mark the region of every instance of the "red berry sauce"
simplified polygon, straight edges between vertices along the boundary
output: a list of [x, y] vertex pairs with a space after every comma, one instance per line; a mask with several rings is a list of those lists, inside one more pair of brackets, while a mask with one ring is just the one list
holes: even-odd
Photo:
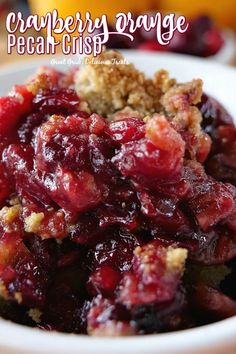
[[177, 131], [171, 121], [162, 114], [156, 114], [145, 122], [132, 117], [110, 122], [95, 113], [89, 114], [81, 110], [79, 98], [73, 88], [73, 83], [63, 74], [48, 69], [46, 76], [39, 76], [39, 81], [23, 86], [17, 86], [11, 96], [0, 98], [0, 204], [0, 292], [4, 305], [1, 315], [14, 321], [43, 329], [97, 335], [127, 335], [164, 332], [193, 327], [231, 316], [236, 314], [236, 299], [233, 282], [235, 276], [236, 236], [236, 131], [229, 113], [214, 99], [204, 94], [198, 107], [203, 116], [202, 129], [207, 133], [201, 141], [197, 157], [190, 159], [189, 155], [194, 139], [186, 137], [185, 132]]

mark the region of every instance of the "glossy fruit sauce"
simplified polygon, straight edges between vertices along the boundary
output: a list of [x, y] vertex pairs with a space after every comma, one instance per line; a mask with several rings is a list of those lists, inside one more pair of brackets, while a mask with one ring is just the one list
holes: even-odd
[[190, 158], [188, 151], [195, 138], [176, 131], [173, 124], [162, 114], [156, 114], [145, 123], [129, 114], [125, 119], [110, 122], [95, 113], [89, 114], [80, 109], [80, 99], [74, 90], [73, 77], [50, 70], [41, 77], [40, 86], [36, 83], [15, 87], [10, 96], [0, 98], [0, 206], [0, 312], [3, 317], [24, 324], [48, 330], [111, 336], [156, 333], [194, 327], [236, 315], [236, 294], [235, 290], [236, 262], [236, 131], [231, 118], [224, 108], [213, 98], [204, 95], [198, 106], [203, 116], [202, 126], [206, 134], [194, 158]]

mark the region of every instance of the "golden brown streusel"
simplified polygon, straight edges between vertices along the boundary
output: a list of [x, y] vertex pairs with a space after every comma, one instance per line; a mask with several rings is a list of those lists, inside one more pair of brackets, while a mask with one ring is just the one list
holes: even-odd
[[166, 256], [166, 260], [167, 270], [172, 272], [173, 271], [183, 271], [184, 269], [185, 262], [187, 258], [188, 253], [187, 249], [183, 248], [176, 248], [170, 247], [167, 252]]
[[19, 204], [18, 204], [11, 207], [6, 207], [8, 206], [3, 207], [0, 211], [0, 219], [5, 225], [9, 225], [13, 223], [13, 222], [19, 215], [21, 207]]
[[77, 73], [77, 93], [81, 97], [83, 102], [87, 102], [90, 111], [95, 112], [113, 120], [118, 120], [130, 117], [134, 117], [147, 120], [155, 113], [164, 113], [171, 122], [177, 131], [189, 130], [190, 134], [195, 135], [195, 143], [189, 153], [193, 159], [197, 156], [199, 148], [205, 138], [201, 128], [202, 117], [196, 105], [200, 102], [202, 94], [202, 81], [198, 79], [193, 80], [189, 83], [179, 84], [174, 79], [170, 79], [168, 72], [164, 70], [157, 71], [152, 79], [146, 78], [144, 74], [135, 68], [133, 64], [121, 64], [117, 65], [113, 64], [114, 57], [117, 61], [122, 62], [123, 57], [120, 53], [110, 50], [102, 53], [98, 58], [99, 63], [92, 63], [91, 61]]
[[18, 304], [21, 304], [23, 300], [21, 292], [15, 292], [14, 297]]
[[28, 314], [32, 319], [35, 323], [40, 323], [41, 321], [42, 312], [39, 309], [35, 308], [31, 308], [28, 312]]
[[134, 111], [138, 111], [140, 114], [145, 115], [149, 113], [154, 113], [160, 109], [160, 104], [159, 100], [163, 92], [167, 87], [172, 85], [173, 81], [169, 79], [167, 74], [163, 72], [158, 76], [153, 79], [147, 79], [144, 74], [135, 68], [133, 64], [113, 64], [114, 57], [118, 61], [122, 61], [123, 57], [121, 54], [115, 51], [105, 51], [98, 58], [102, 64], [88, 64], [78, 71], [77, 78], [77, 90], [78, 94], [83, 100], [87, 101], [91, 110], [108, 117], [118, 111], [124, 110], [127, 107]]
[[39, 230], [41, 223], [44, 218], [44, 213], [37, 213], [33, 212], [33, 213], [29, 215], [29, 216], [25, 218], [24, 223], [25, 226], [24, 227], [26, 232], [33, 233], [37, 233]]

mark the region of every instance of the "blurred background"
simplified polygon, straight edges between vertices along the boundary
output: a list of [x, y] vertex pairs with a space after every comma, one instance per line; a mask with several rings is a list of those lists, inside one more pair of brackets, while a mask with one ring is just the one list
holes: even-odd
[[[69, 0], [0, 0], [0, 65], [4, 65], [10, 62], [19, 61], [23, 61], [32, 56], [25, 55], [21, 56], [15, 54], [7, 55], [6, 50], [6, 40], [5, 19], [7, 14], [11, 11], [22, 11], [24, 15], [35, 14], [44, 15], [55, 8], [59, 11], [60, 16], [65, 17], [73, 14], [79, 10], [82, 14], [87, 11], [91, 11], [92, 17], [101, 16], [101, 14], [107, 14], [111, 31], [113, 27], [115, 13], [131, 11], [134, 16], [144, 13], [154, 13], [158, 10], [164, 14], [169, 13], [184, 14], [190, 22], [189, 30], [184, 34], [176, 34], [169, 46], [165, 47], [161, 46], [157, 43], [154, 30], [148, 33], [142, 30], [136, 32], [134, 41], [132, 42], [120, 36], [111, 36], [107, 46], [111, 48], [117, 48], [134, 49], [150, 51], [166, 51], [197, 56], [215, 60], [229, 64], [236, 65], [236, 0], [199, 0], [195, 1], [185, 0], [121, 0], [113, 2], [109, 0], [102, 1], [98, 0], [83, 1]], [[33, 33], [35, 36], [39, 34]]]

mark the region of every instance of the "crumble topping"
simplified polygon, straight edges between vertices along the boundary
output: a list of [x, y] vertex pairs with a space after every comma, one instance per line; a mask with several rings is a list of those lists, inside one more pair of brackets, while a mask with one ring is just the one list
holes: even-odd
[[[194, 158], [198, 153], [203, 140], [207, 140], [206, 135], [202, 130], [201, 126], [202, 116], [199, 110], [196, 106], [201, 100], [202, 92], [202, 80], [195, 79], [188, 83], [178, 84], [174, 79], [170, 79], [167, 71], [161, 70], [154, 74], [153, 78], [149, 79], [132, 64], [125, 64], [113, 65], [113, 58], [122, 59], [122, 54], [112, 50], [102, 52], [98, 59], [102, 62], [98, 64], [88, 64], [80, 69], [77, 74], [76, 81], [77, 91], [82, 100], [87, 102], [90, 111], [95, 111], [111, 120], [119, 120], [124, 118], [135, 117], [141, 119], [145, 122], [156, 113], [162, 113], [170, 120], [177, 131], [186, 130], [195, 137], [195, 142], [188, 153]], [[210, 150], [210, 142], [205, 141], [208, 145]]]
[[15, 292], [14, 297], [18, 304], [21, 304], [23, 300], [22, 295], [23, 294], [19, 292]]
[[29, 318], [30, 316], [35, 323], [40, 323], [41, 321], [42, 312], [37, 308], [31, 308], [28, 312]]
[[3, 207], [0, 211], [0, 218], [1, 222], [2, 222], [6, 225], [11, 226], [15, 219], [17, 219], [20, 213], [21, 207], [21, 205], [17, 204], [11, 207], [6, 207], [8, 206]]
[[40, 69], [35, 76], [31, 78], [27, 86], [28, 90], [33, 94], [36, 95], [39, 91], [40, 90], [47, 89], [52, 85], [51, 81], [49, 77], [45, 72], [44, 74], [44, 69]]
[[44, 218], [44, 213], [37, 213], [33, 212], [32, 214], [25, 218], [24, 222], [25, 226], [25, 231], [29, 233], [37, 233], [39, 230], [41, 223]]
[[174, 248], [170, 247], [167, 252], [166, 257], [167, 270], [171, 272], [174, 271], [183, 271], [186, 259], [187, 259], [188, 251], [187, 249], [181, 248]]
[[156, 112], [160, 109], [160, 99], [162, 92], [166, 90], [174, 84], [174, 80], [170, 80], [166, 72], [162, 71], [151, 79], [147, 79], [144, 74], [137, 70], [133, 64], [125, 64], [113, 65], [113, 58], [120, 60], [124, 57], [120, 53], [113, 51], [105, 51], [99, 56], [99, 60], [105, 64], [89, 64], [85, 66], [78, 71], [76, 84], [78, 93], [82, 99], [88, 102], [90, 110], [105, 116], [110, 117], [117, 111], [123, 111], [128, 109], [139, 112], [141, 115], [145, 115]]

